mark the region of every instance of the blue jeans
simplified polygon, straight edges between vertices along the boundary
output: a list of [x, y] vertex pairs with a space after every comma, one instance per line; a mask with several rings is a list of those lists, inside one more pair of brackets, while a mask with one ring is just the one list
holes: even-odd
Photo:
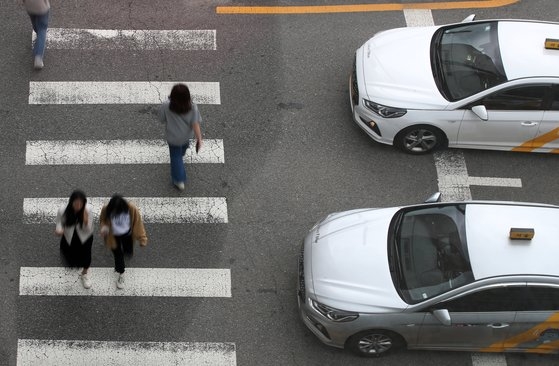
[[169, 144], [170, 158], [171, 172], [171, 176], [174, 183], [186, 183], [187, 179], [186, 169], [184, 165], [183, 158], [189, 146], [189, 143], [179, 146]]
[[33, 51], [33, 56], [39, 56], [43, 57], [46, 43], [46, 39], [49, 17], [49, 11], [47, 13], [40, 15], [29, 14], [31, 21], [33, 29], [37, 35], [34, 46]]

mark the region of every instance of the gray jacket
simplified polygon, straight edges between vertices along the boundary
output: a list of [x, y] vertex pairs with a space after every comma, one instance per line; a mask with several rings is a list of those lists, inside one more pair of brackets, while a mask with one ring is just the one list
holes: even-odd
[[38, 15], [42, 15], [48, 12], [50, 8], [50, 5], [49, 0], [23, 0], [23, 3], [26, 10], [29, 14]]
[[197, 123], [200, 124], [202, 120], [197, 105], [192, 101], [192, 108], [188, 113], [180, 115], [174, 112], [169, 109], [169, 100], [163, 102], [158, 113], [159, 120], [166, 125], [166, 140], [170, 145], [181, 146], [185, 144], [194, 138], [193, 124]]

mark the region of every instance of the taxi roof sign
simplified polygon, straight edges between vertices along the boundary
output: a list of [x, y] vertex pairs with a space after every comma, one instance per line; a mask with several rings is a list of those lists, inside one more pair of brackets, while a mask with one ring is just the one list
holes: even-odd
[[556, 39], [546, 38], [545, 43], [545, 48], [548, 49], [558, 49], [559, 51], [559, 39]]
[[534, 236], [535, 233], [533, 228], [511, 228], [510, 231], [509, 238], [513, 240], [531, 240]]

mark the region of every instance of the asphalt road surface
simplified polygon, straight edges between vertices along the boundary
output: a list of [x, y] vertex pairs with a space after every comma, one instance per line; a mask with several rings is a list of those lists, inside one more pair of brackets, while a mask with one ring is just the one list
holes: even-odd
[[[382, 207], [420, 202], [440, 189], [434, 155], [410, 156], [371, 141], [351, 120], [347, 84], [354, 51], [377, 31], [407, 25], [403, 10], [290, 14], [224, 14], [216, 12], [217, 6], [258, 5], [335, 5], [334, 0], [311, 2], [161, 1], [52, 1], [50, 28], [70, 32], [49, 38], [44, 70], [36, 71], [32, 67], [30, 22], [19, 1], [3, 1], [0, 26], [0, 228], [0, 365], [32, 365], [35, 350], [59, 348], [53, 364], [135, 364], [170, 364], [173, 350], [185, 350], [184, 364], [249, 365], [491, 365], [556, 365], [559, 360], [556, 356], [508, 355], [494, 359], [462, 352], [404, 352], [370, 361], [323, 345], [298, 320], [296, 296], [296, 260], [304, 233], [318, 220], [331, 212], [363, 207]], [[113, 268], [112, 254], [103, 247], [97, 225], [93, 248], [92, 279], [96, 294], [83, 294], [78, 283], [70, 284], [65, 293], [41, 292], [36, 281], [47, 278], [42, 290], [58, 290], [40, 269], [63, 267], [51, 218], [35, 211], [40, 203], [49, 207], [49, 199], [65, 199], [77, 187], [101, 201], [115, 193], [156, 202], [143, 208], [150, 242], [146, 248], [138, 248], [128, 267], [138, 271], [137, 282], [131, 281], [123, 295], [109, 286], [103, 290], [103, 270]], [[532, 201], [559, 204], [559, 174], [556, 155], [458, 150], [471, 177], [512, 178], [521, 185], [467, 186], [473, 199]], [[172, 188], [165, 149], [159, 159], [152, 142], [163, 140], [163, 129], [152, 114], [169, 93], [168, 82], [198, 83], [207, 161], [187, 163], [190, 180], [184, 193]], [[556, 0], [525, 0], [499, 8], [431, 10], [435, 25], [456, 22], [475, 12], [479, 18], [528, 18], [559, 21]], [[86, 141], [92, 142], [84, 163], [66, 162], [66, 154], [55, 155], [55, 162], [30, 162], [28, 153], [35, 142], [46, 156], [55, 148], [44, 142]], [[106, 152], [107, 141], [149, 141], [112, 160], [119, 150]], [[29, 290], [20, 290], [27, 269], [39, 269], [39, 275], [31, 278]], [[408, 4], [420, 1], [351, 1], [343, 4]], [[116, 90], [123, 82], [136, 82], [126, 94]], [[84, 96], [64, 99], [62, 95], [76, 93], [83, 86]], [[186, 30], [208, 30], [204, 35], [175, 33]], [[204, 277], [203, 269], [217, 270], [219, 277]], [[83, 29], [112, 30], [117, 33], [88, 32]], [[153, 100], [138, 100], [152, 90]], [[190, 37], [199, 43], [177, 44]], [[176, 32], [155, 34], [153, 29]], [[144, 152], [149, 158], [133, 160]], [[81, 155], [79, 146], [70, 156]], [[186, 294], [172, 291], [187, 288]], [[132, 92], [143, 86], [139, 96]]]

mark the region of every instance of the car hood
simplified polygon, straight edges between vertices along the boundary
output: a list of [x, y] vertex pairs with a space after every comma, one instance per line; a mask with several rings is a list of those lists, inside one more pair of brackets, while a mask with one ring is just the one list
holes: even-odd
[[331, 215], [318, 225], [312, 245], [312, 261], [311, 266], [313, 290], [317, 300], [333, 307], [349, 311], [366, 312], [376, 312], [401, 311], [407, 307], [394, 288], [389, 269], [387, 253], [387, 230], [392, 217], [399, 208], [389, 208], [385, 209], [377, 209], [355, 210]]
[[433, 34], [440, 27], [414, 27], [410, 28], [398, 28], [378, 33], [361, 47], [364, 85], [366, 89], [366, 98], [375, 102], [389, 106], [411, 109], [444, 109], [449, 103], [440, 93], [433, 78], [430, 57], [430, 47]]

